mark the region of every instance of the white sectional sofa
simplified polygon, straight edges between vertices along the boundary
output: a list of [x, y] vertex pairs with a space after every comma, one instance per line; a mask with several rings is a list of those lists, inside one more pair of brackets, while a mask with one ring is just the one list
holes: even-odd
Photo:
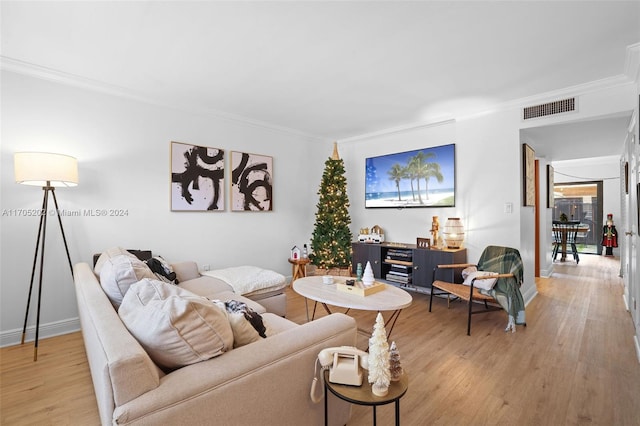
[[[264, 312], [265, 310], [280, 316], [286, 316], [286, 297], [284, 293], [288, 284], [283, 276], [274, 272], [251, 266], [243, 266], [207, 271], [200, 271], [196, 262], [190, 261], [184, 261], [171, 264], [181, 286], [190, 289], [196, 293], [207, 297], [215, 294], [238, 298], [238, 295], [248, 298], [260, 304], [251, 306]], [[103, 262], [106, 256], [117, 255], [125, 249], [118, 247], [113, 247], [100, 254], [94, 255], [93, 262], [99, 277], [101, 265], [97, 262], [102, 258]], [[150, 250], [126, 250], [143, 261], [150, 259], [153, 255]], [[248, 286], [246, 277], [249, 274], [259, 275], [262, 282], [255, 283], [254, 287]], [[241, 281], [236, 285], [236, 281]]]
[[[170, 290], [223, 300], [241, 299], [261, 314], [270, 332], [267, 337], [233, 349], [227, 345], [220, 355], [175, 369], [161, 368], [129, 330], [101, 285], [100, 278], [86, 262], [74, 266], [74, 279], [82, 331], [102, 424], [127, 425], [245, 425], [249, 424], [272, 425], [321, 425], [324, 421], [323, 404], [313, 404], [309, 395], [317, 354], [322, 348], [345, 345], [355, 346], [357, 329], [354, 319], [341, 314], [334, 314], [315, 321], [299, 325], [269, 311], [258, 302], [240, 297], [209, 277], [201, 276], [192, 262], [176, 265], [180, 278], [180, 285]], [[350, 417], [350, 405], [330, 395], [329, 425], [345, 425]], [[122, 303], [128, 307], [137, 294], [132, 290]]]

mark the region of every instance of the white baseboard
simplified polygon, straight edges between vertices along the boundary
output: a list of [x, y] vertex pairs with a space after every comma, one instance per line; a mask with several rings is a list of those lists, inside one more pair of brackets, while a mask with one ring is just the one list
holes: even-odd
[[640, 362], [640, 340], [638, 334], [634, 335], [634, 340], [636, 352], [638, 359], [639, 364]]
[[[39, 336], [39, 340], [47, 338], [70, 333], [75, 332], [80, 330], [80, 326], [79, 317], [69, 319], [45, 324], [40, 324]], [[21, 343], [22, 333], [22, 328], [1, 332], [0, 335], [0, 347], [13, 346]], [[35, 325], [31, 325], [27, 327], [25, 341], [30, 342], [35, 340]]]
[[625, 306], [625, 310], [628, 312], [630, 312], [629, 306], [627, 301], [627, 297], [626, 294], [623, 294], [622, 299], [623, 297], [623, 302]]
[[549, 269], [541, 269], [539, 273], [541, 278], [551, 278], [552, 275], [554, 271], [554, 268], [552, 264]]
[[529, 287], [527, 291], [522, 295], [525, 303], [525, 308], [538, 294], [537, 288], [534, 284], [534, 286]]

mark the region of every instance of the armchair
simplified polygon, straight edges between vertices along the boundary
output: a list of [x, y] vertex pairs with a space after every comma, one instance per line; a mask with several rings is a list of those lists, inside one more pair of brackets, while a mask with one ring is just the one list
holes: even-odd
[[[477, 265], [465, 264], [438, 265], [434, 268], [432, 287], [429, 304], [429, 312], [432, 312], [433, 296], [446, 295], [449, 303], [450, 295], [468, 302], [467, 329], [467, 335], [470, 335], [471, 323], [471, 315], [479, 313], [484, 313], [504, 309], [508, 314], [508, 323], [505, 331], [515, 332], [515, 324], [521, 324], [526, 326], [524, 306], [524, 302], [520, 291], [520, 287], [523, 281], [523, 264], [518, 250], [513, 248], [497, 246], [487, 246], [483, 252]], [[439, 271], [452, 268], [463, 269], [475, 265], [479, 271], [495, 273], [489, 277], [485, 276], [478, 276], [468, 279], [466, 283], [455, 283], [439, 280], [438, 275]], [[479, 282], [487, 279], [495, 279], [495, 284], [489, 288], [478, 288]], [[483, 310], [473, 310], [473, 302], [480, 302], [485, 305]]]

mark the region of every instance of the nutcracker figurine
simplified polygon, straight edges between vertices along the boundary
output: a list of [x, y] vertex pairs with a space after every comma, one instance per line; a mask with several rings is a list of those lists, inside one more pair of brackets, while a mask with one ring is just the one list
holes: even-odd
[[618, 247], [617, 240], [617, 231], [613, 222], [613, 214], [608, 214], [606, 224], [603, 228], [602, 246], [606, 247], [606, 251], [605, 255], [609, 256], [613, 256], [613, 248]]
[[439, 234], [439, 221], [438, 216], [432, 216], [432, 227], [430, 232], [432, 235], [432, 247], [438, 249], [442, 249], [443, 245], [443, 242], [441, 237]]

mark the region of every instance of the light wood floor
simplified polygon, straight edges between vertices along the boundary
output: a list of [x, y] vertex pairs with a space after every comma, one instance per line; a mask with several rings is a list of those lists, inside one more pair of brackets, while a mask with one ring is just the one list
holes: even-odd
[[[506, 317], [503, 311], [474, 316], [471, 337], [467, 336], [463, 303], [454, 303], [448, 310], [444, 300], [435, 300], [433, 313], [428, 313], [428, 296], [415, 294], [412, 306], [404, 310], [391, 338], [397, 342], [403, 366], [410, 376], [409, 390], [401, 401], [402, 425], [579, 425], [640, 425], [640, 367], [633, 345], [634, 332], [629, 313], [624, 310], [621, 279], [617, 277], [619, 264], [611, 258], [583, 255], [579, 266], [571, 262], [556, 266], [553, 278], [537, 280], [538, 295], [526, 309], [528, 327], [518, 326], [516, 334], [505, 334]], [[41, 340], [38, 361], [32, 362], [32, 344], [0, 349], [1, 425], [98, 425], [99, 421], [93, 390], [80, 333]], [[288, 296], [288, 318], [300, 323], [306, 320], [304, 299], [289, 291]], [[372, 420], [370, 407], [355, 407], [349, 426], [370, 425]], [[393, 425], [393, 406], [389, 405], [378, 408], [379, 425]], [[353, 312], [361, 328], [372, 329], [374, 313]], [[366, 336], [362, 336], [360, 344], [366, 346]]]

